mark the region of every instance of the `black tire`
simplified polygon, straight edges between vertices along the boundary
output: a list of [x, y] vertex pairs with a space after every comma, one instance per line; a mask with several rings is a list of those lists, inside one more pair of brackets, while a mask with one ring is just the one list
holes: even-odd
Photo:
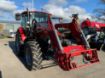
[[36, 42], [38, 41], [29, 41], [25, 43], [24, 51], [25, 53], [24, 52], [25, 56], [24, 54], [26, 66], [27, 69], [31, 70], [35, 69], [33, 70], [41, 69], [41, 65], [43, 58], [42, 57], [42, 53], [41, 48], [40, 48], [38, 43]]
[[22, 46], [20, 36], [19, 32], [17, 32], [15, 38], [15, 53], [18, 57], [20, 55], [22, 48]]

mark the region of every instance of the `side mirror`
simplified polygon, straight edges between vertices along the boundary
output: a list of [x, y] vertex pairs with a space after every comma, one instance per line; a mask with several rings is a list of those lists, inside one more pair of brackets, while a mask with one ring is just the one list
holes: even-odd
[[15, 16], [15, 18], [18, 22], [21, 18], [21, 14], [20, 13], [16, 13]]

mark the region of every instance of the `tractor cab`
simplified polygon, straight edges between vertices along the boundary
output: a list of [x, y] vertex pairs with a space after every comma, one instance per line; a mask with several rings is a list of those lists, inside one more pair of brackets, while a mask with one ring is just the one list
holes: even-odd
[[[22, 21], [21, 22], [21, 27], [24, 31], [25, 34], [26, 32], [28, 39], [29, 37], [33, 37], [33, 34], [34, 36], [37, 32], [37, 35], [42, 36], [41, 34], [43, 33], [45, 37], [45, 35], [49, 33], [47, 32], [48, 30], [48, 25], [49, 23], [48, 24], [49, 20], [50, 16], [52, 15], [44, 12], [34, 11], [25, 11], [23, 12], [19, 15], [20, 14], [16, 14], [17, 21], [18, 20]], [[23, 40], [25, 40], [24, 38]]]
[[20, 18], [18, 13], [17, 15], [18, 17], [16, 17], [21, 19], [17, 19], [21, 21], [21, 25], [24, 27], [26, 27], [28, 22], [29, 22], [30, 26], [34, 26], [31, 24], [36, 23], [37, 23], [42, 26], [47, 27], [48, 25], [48, 19], [51, 14], [46, 13], [37, 11], [31, 11], [27, 12], [29, 11], [24, 11], [24, 12], [20, 14]]

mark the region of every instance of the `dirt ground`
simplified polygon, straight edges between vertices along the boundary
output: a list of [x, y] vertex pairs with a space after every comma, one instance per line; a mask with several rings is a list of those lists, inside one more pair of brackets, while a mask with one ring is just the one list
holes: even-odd
[[1, 73], [0, 78], [105, 78], [105, 53], [101, 51], [99, 52], [98, 53], [100, 61], [99, 63], [94, 64], [84, 67], [69, 71], [64, 71], [59, 68], [59, 66], [57, 66], [51, 67], [36, 71], [29, 71], [25, 68], [24, 64], [20, 61], [18, 57], [15, 56], [14, 51], [15, 50], [14, 47], [14, 40], [12, 39], [0, 39], [0, 69]]

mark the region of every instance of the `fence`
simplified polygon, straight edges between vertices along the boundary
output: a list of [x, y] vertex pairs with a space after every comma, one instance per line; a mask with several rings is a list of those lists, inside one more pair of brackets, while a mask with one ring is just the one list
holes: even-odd
[[17, 29], [20, 25], [20, 22], [12, 21], [1, 21], [0, 19], [0, 31], [8, 30], [7, 31], [13, 30], [15, 33]]

